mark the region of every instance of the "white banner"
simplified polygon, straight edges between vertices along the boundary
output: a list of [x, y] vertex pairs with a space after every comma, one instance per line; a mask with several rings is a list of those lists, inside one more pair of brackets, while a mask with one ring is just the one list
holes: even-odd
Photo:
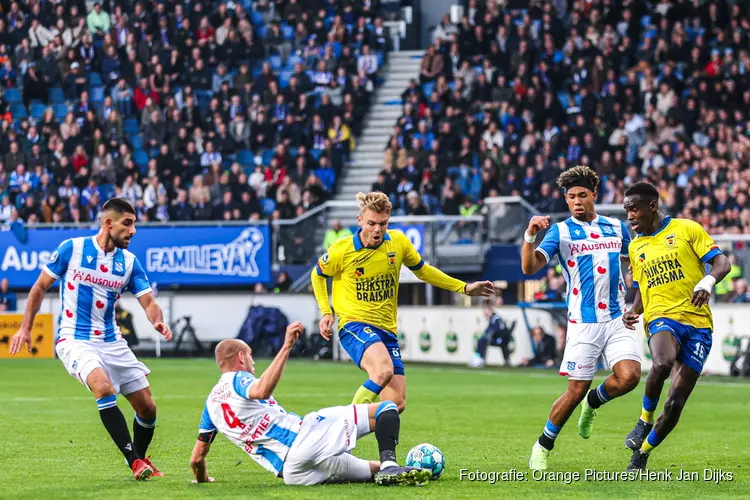
[[[399, 312], [399, 335], [404, 361], [411, 361], [437, 363], [468, 364], [474, 352], [477, 338], [486, 328], [487, 322], [481, 308], [439, 307], [400, 307]], [[714, 319], [713, 345], [702, 374], [713, 374], [728, 375], [731, 361], [735, 355], [739, 337], [750, 335], [750, 331], [741, 331], [741, 325], [750, 323], [750, 307], [742, 305], [729, 305], [719, 304], [712, 307]], [[515, 321], [513, 336], [516, 344], [510, 360], [513, 365], [520, 363], [521, 359], [533, 357], [528, 328], [524, 321], [521, 309], [517, 307], [500, 307], [495, 310], [508, 325]], [[549, 312], [538, 310], [526, 310], [532, 327], [540, 326], [547, 333], [555, 337], [555, 325]], [[651, 360], [642, 326], [640, 322], [636, 330], [642, 351], [642, 363], [645, 371], [651, 368]], [[499, 348], [489, 347], [487, 358], [488, 365], [503, 365], [503, 358]]]

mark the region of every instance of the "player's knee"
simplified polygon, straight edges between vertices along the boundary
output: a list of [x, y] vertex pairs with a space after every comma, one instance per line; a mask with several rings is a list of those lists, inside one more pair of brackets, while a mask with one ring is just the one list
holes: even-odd
[[394, 374], [393, 366], [389, 363], [380, 363], [373, 371], [373, 373], [369, 374], [371, 379], [375, 382], [382, 387], [384, 387], [389, 384]]
[[618, 379], [620, 382], [622, 389], [628, 391], [634, 389], [638, 385], [641, 375], [640, 366], [631, 370], [624, 372]]
[[157, 408], [156, 403], [151, 398], [141, 404], [136, 411], [139, 417], [146, 420], [156, 420]]
[[397, 408], [397, 410], [399, 414], [404, 412], [406, 407], [406, 401], [404, 397], [400, 396], [395, 396], [397, 397], [392, 397], [391, 400], [396, 404]]
[[109, 396], [117, 394], [114, 387], [110, 381], [106, 379], [101, 379], [99, 380], [92, 381], [89, 383], [89, 387], [93, 395], [98, 399]]
[[661, 379], [666, 379], [671, 373], [674, 364], [674, 360], [670, 359], [661, 358], [655, 357], [653, 360], [653, 364], [651, 370], [654, 374], [656, 376]]

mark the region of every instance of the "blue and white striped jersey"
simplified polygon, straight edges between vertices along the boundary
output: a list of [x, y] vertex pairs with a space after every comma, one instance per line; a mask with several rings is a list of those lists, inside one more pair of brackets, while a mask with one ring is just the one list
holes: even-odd
[[115, 320], [115, 304], [125, 290], [138, 297], [152, 291], [145, 272], [132, 252], [118, 248], [106, 254], [97, 243], [95, 236], [74, 238], [64, 241], [50, 257], [43, 269], [49, 276], [60, 280], [60, 292], [61, 308], [58, 332], [58, 338], [73, 337], [77, 340], [101, 342], [115, 342], [121, 338], [120, 331]]
[[287, 413], [272, 397], [266, 400], [250, 399], [248, 395], [252, 384], [258, 380], [250, 372], [241, 371], [224, 373], [207, 398], [201, 420], [199, 434], [210, 433], [217, 430], [232, 442], [238, 446], [263, 467], [280, 477], [283, 467], [284, 461], [299, 432], [302, 420], [298, 415]]
[[617, 219], [603, 216], [599, 216], [590, 223], [580, 221], [572, 217], [550, 227], [537, 250], [549, 261], [556, 253], [560, 253], [560, 262], [567, 285], [566, 301], [569, 321], [575, 323], [597, 323], [606, 322], [620, 317], [625, 309], [625, 300], [626, 289], [620, 263], [621, 257], [627, 258], [631, 238], [623, 222]]

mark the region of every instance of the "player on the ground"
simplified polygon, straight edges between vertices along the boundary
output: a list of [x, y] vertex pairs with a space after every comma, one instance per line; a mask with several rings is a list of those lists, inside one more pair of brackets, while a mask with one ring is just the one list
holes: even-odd
[[[149, 369], [137, 359], [121, 335], [115, 319], [115, 306], [122, 292], [128, 291], [135, 295], [155, 329], [169, 341], [173, 335], [164, 321], [161, 308], [155, 300], [146, 274], [134, 255], [126, 250], [135, 232], [135, 210], [126, 200], [115, 198], [106, 202], [102, 208], [100, 231], [95, 236], [74, 238], [64, 241], [50, 257], [38, 279], [30, 291], [21, 328], [12, 338], [10, 353], [17, 354], [26, 343], [31, 350], [31, 328], [47, 291], [59, 279], [61, 311], [56, 342], [56, 353], [70, 374], [88, 388], [96, 399], [102, 422], [129, 465], [136, 480], [162, 475], [145, 454], [154, 434], [156, 419], [156, 405], [152, 398], [147, 377]], [[127, 423], [117, 404], [117, 393], [126, 397], [135, 412], [132, 441]]]
[[[361, 482], [373, 480], [380, 485], [404, 484], [408, 485], [425, 484], [431, 477], [433, 471], [410, 467], [399, 467], [396, 462], [395, 448], [399, 438], [400, 420], [396, 405], [389, 401], [367, 405], [353, 405], [325, 408], [302, 417], [285, 411], [273, 397], [272, 393], [278, 384], [292, 348], [304, 329], [300, 322], [295, 322], [287, 327], [284, 344], [272, 363], [260, 377], [256, 378], [251, 349], [242, 340], [230, 339], [222, 341], [217, 347], [215, 353], [221, 376], [206, 400], [199, 431], [190, 462], [197, 482], [213, 482], [215, 478], [209, 477], [205, 460], [217, 431], [242, 449], [259, 464], [289, 485], [311, 485], [332, 482]], [[357, 440], [374, 430], [380, 453], [380, 462], [370, 462], [356, 457], [347, 452], [355, 448]]]
[[334, 317], [329, 301], [326, 278], [333, 277], [333, 308], [338, 316], [339, 337], [341, 344], [356, 365], [366, 372], [369, 377], [355, 393], [352, 403], [371, 403], [378, 399], [395, 401], [401, 413], [405, 408], [406, 400], [405, 373], [397, 338], [397, 307], [400, 270], [403, 263], [422, 281], [443, 289], [472, 296], [492, 296], [495, 289], [490, 281], [481, 281], [468, 284], [452, 277], [425, 263], [408, 238], [401, 231], [387, 230], [391, 212], [391, 202], [386, 194], [378, 192], [366, 194], [359, 192], [360, 214], [357, 218], [360, 228], [353, 236], [336, 241], [318, 261], [311, 274], [313, 290], [321, 312], [320, 331], [324, 338], [331, 339]]
[[[619, 319], [625, 310], [625, 287], [620, 258], [626, 258], [630, 237], [623, 223], [619, 220], [599, 215], [595, 212], [595, 203], [599, 181], [597, 174], [588, 166], [578, 166], [560, 174], [557, 183], [563, 189], [572, 217], [550, 227], [549, 216], [533, 216], [529, 224], [522, 249], [522, 269], [525, 275], [537, 274], [557, 252], [567, 286], [566, 301], [568, 312], [567, 341], [559, 373], [568, 377], [568, 385], [564, 394], [554, 403], [542, 434], [532, 448], [529, 467], [535, 470], [546, 470], [549, 455], [562, 428], [581, 401], [582, 412], [578, 422], [579, 435], [586, 440], [591, 436], [597, 409], [604, 404], [633, 390], [640, 380], [640, 355], [635, 335], [627, 329]], [[589, 390], [601, 357], [614, 371], [595, 389]], [[537, 232], [549, 228], [539, 248], [534, 246]]]
[[[713, 286], [722, 281], [731, 269], [731, 264], [702, 226], [691, 220], [667, 217], [659, 212], [657, 189], [647, 182], [634, 183], [626, 192], [624, 203], [628, 221], [638, 234], [631, 244], [629, 249], [634, 282], [637, 287], [637, 293], [631, 310], [622, 318], [628, 328], [633, 329], [640, 315], [644, 314], [644, 326], [654, 364], [647, 377], [641, 417], [626, 439], [625, 444], [634, 451], [627, 470], [645, 470], [650, 452], [663, 441], [676, 425], [683, 409], [699, 377], [712, 345], [712, 315], [708, 304]], [[674, 373], [662, 414], [654, 425], [653, 418], [665, 380]], [[706, 264], [712, 265], [710, 274], [705, 274]]]

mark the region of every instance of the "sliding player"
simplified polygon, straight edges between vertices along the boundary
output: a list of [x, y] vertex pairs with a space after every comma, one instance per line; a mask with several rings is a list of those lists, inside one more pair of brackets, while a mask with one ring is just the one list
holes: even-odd
[[[215, 348], [216, 360], [222, 375], [207, 398], [202, 417], [198, 437], [191, 456], [191, 466], [197, 482], [215, 482], [207, 473], [206, 457], [218, 430], [263, 467], [290, 485], [312, 485], [333, 482], [361, 482], [373, 480], [380, 485], [412, 485], [425, 484], [432, 476], [432, 470], [397, 466], [395, 450], [399, 438], [400, 418], [395, 403], [388, 401], [367, 405], [351, 405], [321, 409], [302, 418], [287, 412], [277, 403], [272, 394], [279, 381], [292, 348], [304, 329], [300, 322], [296, 322], [287, 327], [284, 344], [269, 368], [257, 379], [251, 350], [242, 340], [226, 339]], [[371, 462], [357, 458], [348, 452], [355, 448], [357, 440], [374, 431], [380, 451], [380, 462]]]

